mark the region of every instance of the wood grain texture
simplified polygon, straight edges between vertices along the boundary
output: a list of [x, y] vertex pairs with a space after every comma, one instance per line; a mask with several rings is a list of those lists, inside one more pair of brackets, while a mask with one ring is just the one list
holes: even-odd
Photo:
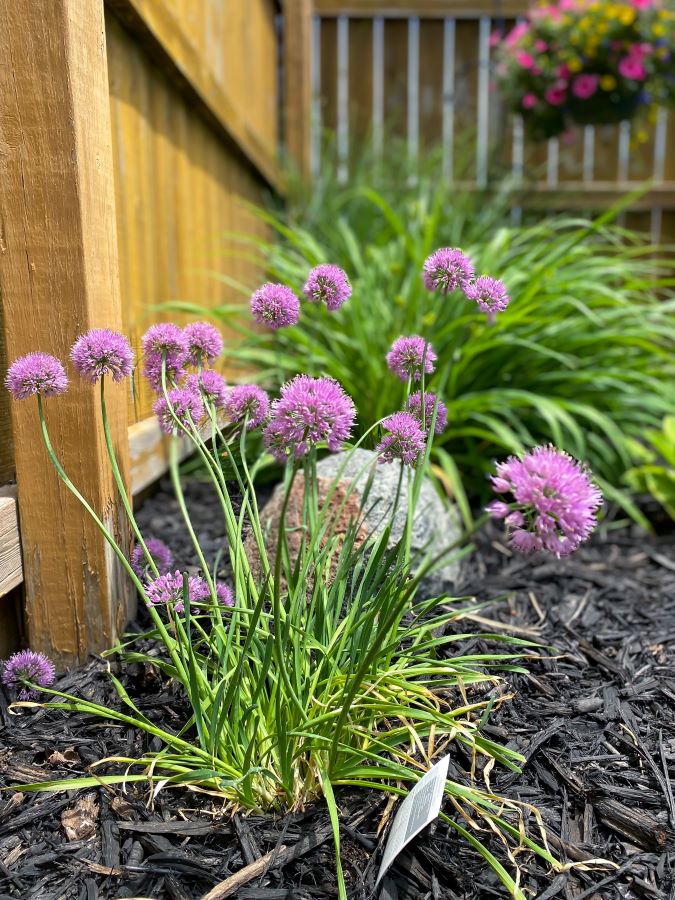
[[158, 65], [193, 104], [199, 105], [200, 110], [269, 184], [279, 191], [283, 190], [283, 180], [277, 162], [277, 118], [276, 37], [273, 0], [247, 0], [247, 4], [202, 2], [178, 8], [168, 0], [107, 0], [107, 5], [137, 39], [146, 56]]
[[[264, 278], [261, 268], [245, 256], [245, 248], [231, 233], [267, 237], [267, 227], [244, 206], [244, 201], [262, 203], [268, 190], [263, 182], [180, 91], [114, 16], [107, 19], [107, 36], [121, 290], [124, 328], [138, 352], [142, 333], [155, 321], [170, 319], [180, 322], [205, 317], [212, 308], [246, 301], [246, 291], [252, 291]], [[154, 394], [141, 382], [136, 399], [129, 395], [128, 410], [130, 423], [151, 416]], [[177, 300], [203, 306], [192, 314], [156, 310], [158, 305]], [[242, 293], [217, 278], [220, 272], [242, 283]], [[236, 332], [222, 328], [226, 340], [237, 340]]]
[[[90, 327], [121, 326], [103, 7], [101, 1], [53, 0], [38, 5], [31, 0], [0, 0], [0, 127], [2, 135], [0, 215], [3, 258], [0, 281], [8, 357], [12, 358], [38, 349], [66, 358], [75, 336]], [[45, 457], [34, 401], [11, 404], [24, 566], [28, 637], [32, 647], [49, 653], [58, 665], [71, 663], [110, 646], [132, 610], [132, 597], [99, 533], [57, 477]], [[69, 475], [126, 547], [128, 540], [106, 459], [95, 390], [75, 379], [66, 395], [48, 399], [46, 414], [54, 446]], [[123, 473], [128, 471], [124, 388], [113, 386], [109, 396], [111, 426]]]
[[16, 500], [15, 496], [3, 495], [0, 499], [0, 598], [19, 585], [23, 580], [23, 576]]
[[284, 80], [283, 87], [284, 133], [286, 150], [290, 159], [301, 174], [308, 176], [310, 165], [311, 75], [311, 35], [312, 5], [311, 0], [283, 0], [282, 6], [283, 22], [283, 64]]

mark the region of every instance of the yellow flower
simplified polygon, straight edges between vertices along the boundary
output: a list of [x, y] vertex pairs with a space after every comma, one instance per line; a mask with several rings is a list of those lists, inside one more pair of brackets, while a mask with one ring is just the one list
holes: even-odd
[[636, 139], [638, 143], [643, 144], [649, 140], [649, 136], [648, 132], [644, 129], [640, 129], [636, 135]]
[[660, 23], [654, 23], [652, 27], [652, 34], [656, 37], [661, 37], [665, 35], [666, 31], [665, 26]]
[[567, 62], [569, 70], [573, 73], [580, 72], [583, 67], [581, 60], [577, 58], [573, 58]]
[[611, 91], [615, 89], [617, 84], [616, 79], [613, 75], [609, 74], [601, 76], [600, 82], [600, 86], [602, 90], [607, 91]]
[[621, 24], [626, 25], [631, 25], [635, 21], [636, 15], [636, 11], [632, 8], [625, 7], [620, 9], [618, 17]]

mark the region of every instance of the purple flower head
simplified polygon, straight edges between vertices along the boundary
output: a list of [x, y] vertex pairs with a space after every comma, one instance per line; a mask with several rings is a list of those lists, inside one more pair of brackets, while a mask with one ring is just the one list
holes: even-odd
[[217, 329], [209, 323], [203, 322], [195, 322], [189, 324], [184, 328], [183, 333], [187, 341], [189, 358], [190, 362], [196, 366], [211, 364], [223, 352], [223, 340]]
[[270, 329], [274, 330], [296, 324], [298, 320], [300, 307], [298, 298], [290, 288], [281, 284], [266, 283], [253, 294], [250, 303], [251, 312], [256, 322]]
[[297, 458], [304, 456], [310, 448], [320, 442], [325, 441], [331, 452], [338, 452], [349, 437], [355, 420], [355, 406], [338, 381], [328, 378], [313, 378], [300, 374], [282, 387], [280, 397], [272, 405], [272, 418], [265, 430], [265, 445], [278, 460], [285, 461], [290, 454]]
[[426, 374], [434, 373], [434, 363], [437, 358], [430, 344], [425, 343], [422, 337], [416, 336], [409, 337], [401, 337], [395, 340], [386, 358], [391, 371], [404, 381], [411, 377], [416, 380], [420, 380], [423, 366]]
[[196, 395], [205, 398], [206, 402], [219, 409], [224, 407], [228, 390], [225, 380], [220, 374], [214, 370], [204, 370], [198, 374], [193, 374], [188, 377], [186, 381], [186, 388], [191, 391]]
[[169, 388], [176, 385], [181, 379], [185, 373], [185, 369], [184, 364], [185, 360], [181, 361], [179, 356], [168, 358], [164, 361], [161, 355], [153, 353], [146, 357], [143, 373], [153, 390], [157, 393], [162, 393], [163, 389], [162, 384], [162, 367], [165, 366], [166, 383]]
[[18, 689], [18, 699], [24, 701], [36, 699], [39, 695], [39, 690], [25, 686], [27, 681], [39, 688], [49, 687], [55, 680], [55, 668], [52, 662], [44, 654], [29, 650], [25, 650], [13, 654], [4, 664], [2, 675], [2, 681], [5, 686], [14, 690]]
[[[184, 582], [183, 573], [178, 570], [172, 573], [166, 573], [149, 582], [146, 588], [147, 601], [152, 605], [170, 605], [179, 613], [183, 612], [185, 598], [183, 592]], [[190, 603], [202, 602], [211, 596], [207, 582], [200, 576], [188, 576], [188, 588]]]
[[267, 418], [269, 413], [269, 398], [267, 393], [256, 384], [245, 384], [233, 387], [228, 393], [225, 403], [225, 410], [231, 422], [237, 424], [242, 424], [247, 418], [247, 430], [257, 429]]
[[224, 606], [230, 607], [234, 607], [234, 596], [230, 587], [222, 582], [220, 582], [215, 585], [217, 598], [219, 603]]
[[329, 311], [334, 311], [340, 308], [345, 301], [351, 296], [352, 289], [346, 274], [340, 267], [332, 264], [321, 264], [310, 271], [303, 289], [304, 295], [309, 302], [324, 302]]
[[71, 349], [70, 357], [80, 376], [94, 384], [105, 375], [110, 375], [116, 383], [130, 375], [133, 368], [133, 351], [126, 337], [120, 333], [107, 329], [92, 329], [79, 337]]
[[63, 393], [67, 390], [68, 380], [61, 362], [55, 357], [46, 353], [35, 352], [18, 358], [9, 366], [4, 383], [15, 399], [22, 400], [34, 395], [46, 397]]
[[165, 433], [170, 434], [178, 427], [178, 422], [184, 429], [189, 430], [192, 424], [196, 425], [205, 417], [204, 408], [200, 395], [187, 388], [175, 388], [168, 391], [169, 405], [164, 396], [159, 397], [153, 405], [153, 409], [159, 420], [160, 427]]
[[414, 466], [418, 460], [425, 447], [425, 436], [418, 419], [408, 412], [397, 412], [383, 420], [382, 427], [387, 432], [376, 448], [380, 463], [390, 463], [399, 459], [404, 465]]
[[464, 289], [474, 275], [474, 269], [472, 261], [461, 250], [454, 248], [441, 248], [432, 253], [425, 261], [422, 274], [424, 285], [429, 291], [441, 290], [447, 294], [459, 288]]
[[437, 404], [436, 413], [436, 417], [434, 430], [436, 434], [441, 434], [447, 425], [448, 417], [447, 409], [444, 403], [437, 399], [436, 395], [430, 392], [425, 392], [423, 402], [421, 391], [417, 391], [410, 396], [407, 403], [407, 411], [411, 413], [421, 424], [424, 431], [428, 431], [431, 425], [434, 409]]
[[[170, 570], [173, 563], [173, 556], [171, 551], [167, 545], [159, 539], [151, 538], [145, 542], [147, 549], [155, 563], [160, 575], [166, 573]], [[139, 578], [145, 577], [148, 564], [146, 558], [143, 548], [140, 544], [136, 544], [133, 549], [130, 562], [133, 570]]]
[[465, 294], [468, 299], [475, 301], [482, 312], [493, 314], [505, 310], [509, 304], [510, 298], [503, 282], [488, 276], [481, 276], [465, 288]]
[[596, 512], [602, 502], [602, 496], [583, 465], [562, 451], [552, 446], [534, 448], [521, 459], [512, 456], [496, 466], [496, 475], [491, 478], [493, 488], [498, 494], [511, 493], [514, 501], [510, 504], [500, 500], [491, 503], [487, 510], [493, 518], [504, 518], [509, 526], [516, 529], [510, 534], [510, 543], [521, 552], [544, 549], [558, 556], [567, 556], [589, 537], [596, 524]]
[[151, 326], [142, 337], [142, 348], [144, 356], [155, 355], [166, 355], [167, 359], [180, 359], [181, 364], [188, 358], [189, 348], [187, 338], [183, 331], [176, 325], [172, 323], [160, 323]]
[[165, 363], [167, 384], [170, 386], [175, 383], [182, 377], [187, 360], [189, 351], [187, 339], [182, 330], [176, 325], [172, 323], [160, 323], [150, 327], [141, 340], [145, 362], [143, 374], [149, 381], [154, 390], [159, 393], [162, 389], [162, 364]]

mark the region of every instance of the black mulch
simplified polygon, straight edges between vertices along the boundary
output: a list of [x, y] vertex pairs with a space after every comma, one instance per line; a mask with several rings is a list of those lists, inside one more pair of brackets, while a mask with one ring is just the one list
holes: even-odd
[[[512, 675], [494, 696], [513, 691], [515, 698], [492, 711], [485, 734], [521, 751], [527, 759], [522, 776], [495, 768], [490, 779], [496, 791], [539, 808], [554, 848], [565, 862], [578, 863], [599, 856], [617, 865], [588, 871], [578, 866], [556, 876], [526, 853], [518, 855], [523, 888], [531, 897], [594, 900], [675, 897], [675, 807], [673, 779], [675, 752], [675, 555], [672, 535], [649, 539], [632, 527], [604, 529], [573, 558], [563, 561], [512, 556], [500, 542], [497, 530], [483, 536], [463, 591], [483, 599], [502, 598], [479, 613], [487, 622], [463, 621], [462, 631], [488, 631], [500, 627], [556, 647], [528, 663], [529, 675]], [[121, 789], [99, 787], [58, 794], [25, 794], [3, 791], [0, 806], [0, 898], [198, 898], [248, 864], [259, 873], [231, 896], [249, 900], [336, 897], [331, 833], [323, 806], [281, 818], [230, 816], [213, 797], [174, 790], [161, 790], [153, 802], [142, 784]], [[135, 758], [153, 743], [128, 728], [77, 715], [37, 710], [11, 715], [0, 691], [0, 779], [6, 785], [80, 774], [91, 764], [107, 756]], [[507, 895], [480, 857], [441, 823], [419, 836], [396, 864], [379, 895], [384, 898], [487, 900]], [[371, 896], [383, 844], [376, 830], [385, 805], [379, 795], [341, 793], [343, 857], [350, 899]], [[134, 666], [122, 678], [142, 711], [169, 727], [182, 721], [181, 700], [153, 669]], [[176, 510], [162, 492], [146, 503], [141, 515], [146, 531], [169, 539], [181, 566], [192, 564]], [[117, 703], [100, 659], [62, 677], [57, 686], [104, 703]], [[217, 515], [205, 504], [197, 525], [211, 557], [218, 551]], [[451, 775], [464, 780], [471, 762], [456, 746], [452, 752]], [[489, 647], [480, 637], [462, 643], [462, 652], [479, 652]], [[503, 859], [503, 851], [494, 839], [489, 846]], [[201, 500], [200, 485], [194, 485], [191, 496]]]

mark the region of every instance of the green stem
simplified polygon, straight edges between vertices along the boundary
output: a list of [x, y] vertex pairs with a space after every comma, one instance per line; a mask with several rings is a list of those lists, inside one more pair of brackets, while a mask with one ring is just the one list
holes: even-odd
[[155, 577], [160, 575], [154, 560], [149, 552], [142, 534], [135, 519], [133, 511], [119, 467], [110, 432], [105, 397], [105, 379], [103, 375], [100, 382], [100, 397], [104, 435], [107, 450], [115, 482], [124, 508], [135, 536], [143, 550], [146, 560], [150, 566]]
[[170, 636], [157, 612], [149, 601], [145, 592], [145, 587], [131, 567], [129, 562], [106, 527], [88, 502], [78, 490], [67, 475], [56, 455], [50, 440], [45, 419], [42, 398], [37, 395], [38, 410], [43, 440], [49, 457], [61, 480], [87, 511], [103, 536], [115, 553], [146, 605], [163, 640], [181, 680], [188, 676], [174, 646], [175, 642]]

